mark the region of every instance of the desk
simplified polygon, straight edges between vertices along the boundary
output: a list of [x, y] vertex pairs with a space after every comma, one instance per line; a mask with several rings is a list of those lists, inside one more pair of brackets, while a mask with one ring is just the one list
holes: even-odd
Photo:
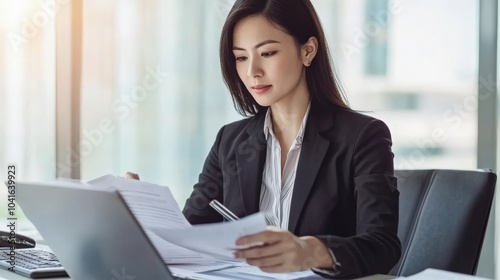
[[[2, 277], [8, 280], [27, 280], [32, 279], [11, 272], [0, 268], [0, 279], [4, 280], [1, 277]], [[393, 279], [394, 277], [395, 276], [377, 275], [373, 275], [375, 276], [371, 276], [358, 279], [359, 280], [384, 280]], [[42, 278], [45, 280], [67, 280], [72, 278], [65, 277], [59, 278]]]
[[[4, 269], [0, 268], [0, 280], [3, 280], [2, 277], [8, 280], [27, 280], [31, 279]], [[373, 275], [375, 276], [371, 276], [357, 279], [358, 280], [386, 280], [395, 278], [394, 276], [380, 275]], [[68, 280], [72, 278], [67, 277], [59, 277], [57, 278], [42, 278], [45, 280]], [[50, 251], [50, 249], [48, 246], [38, 243], [37, 248], [45, 249]]]
[[[4, 280], [2, 278], [2, 277], [8, 280], [27, 280], [32, 279], [11, 272], [3, 269], [0, 269], [0, 279]], [[385, 280], [392, 279], [395, 277], [393, 276], [379, 275], [376, 275], [367, 277], [361, 278], [357, 279], [359, 280]], [[58, 278], [42, 278], [45, 280], [68, 280], [72, 278], [64, 277], [60, 277]]]

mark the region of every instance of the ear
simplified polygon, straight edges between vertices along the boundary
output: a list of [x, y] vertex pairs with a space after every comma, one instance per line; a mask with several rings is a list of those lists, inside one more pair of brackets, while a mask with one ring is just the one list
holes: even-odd
[[318, 41], [316, 37], [310, 37], [306, 43], [301, 47], [301, 58], [303, 63], [306, 67], [310, 66], [313, 61], [313, 60], [316, 55], [318, 48]]

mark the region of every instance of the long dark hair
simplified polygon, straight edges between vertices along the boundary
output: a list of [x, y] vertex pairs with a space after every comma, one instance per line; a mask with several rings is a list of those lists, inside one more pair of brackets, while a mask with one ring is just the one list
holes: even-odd
[[255, 101], [237, 74], [234, 56], [232, 51], [233, 45], [233, 33], [235, 25], [241, 20], [251, 15], [261, 15], [273, 24], [294, 38], [295, 42], [300, 46], [306, 43], [310, 37], [316, 37], [318, 41], [318, 51], [310, 66], [306, 68], [306, 81], [313, 101], [323, 105], [332, 105], [343, 108], [350, 109], [334, 75], [333, 67], [330, 61], [330, 56], [323, 29], [313, 6], [309, 0], [237, 0], [230, 11], [223, 27], [220, 42], [220, 60], [224, 81], [231, 93], [236, 110], [243, 116], [251, 116], [256, 114], [264, 108]]

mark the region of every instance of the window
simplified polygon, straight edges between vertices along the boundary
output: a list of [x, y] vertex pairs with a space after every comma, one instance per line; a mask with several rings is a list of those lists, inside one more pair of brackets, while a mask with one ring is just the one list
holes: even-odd
[[[0, 163], [1, 173], [0, 178], [7, 178], [7, 166], [14, 163], [17, 167], [16, 180], [42, 181], [55, 179], [55, 63], [55, 43], [54, 18], [43, 9], [41, 3], [29, 1], [0, 1], [0, 8]], [[3, 179], [0, 188], [0, 219], [4, 220], [7, 215], [7, 189], [3, 184]], [[17, 204], [15, 216], [19, 219], [16, 230], [22, 231], [33, 227], [25, 218]], [[5, 229], [6, 223], [1, 222], [0, 230]]]
[[353, 109], [371, 112], [389, 125], [393, 138], [396, 168], [420, 169], [425, 168], [455, 168], [459, 169], [476, 168], [477, 102], [477, 74], [478, 2], [463, 0], [457, 1], [448, 0], [440, 1], [409, 1], [368, 0], [364, 1], [340, 1], [336, 11], [336, 26], [328, 30], [328, 34], [332, 40], [334, 59]]
[[[107, 173], [123, 174], [127, 171], [138, 172], [143, 180], [169, 186], [181, 206], [190, 194], [206, 156], [215, 139], [215, 135], [223, 124], [241, 118], [235, 111], [229, 95], [221, 77], [218, 53], [219, 35], [223, 22], [232, 3], [223, 1], [150, 1], [145, 4], [141, 1], [109, 2], [104, 3], [98, 0], [89, 0], [84, 3], [84, 18], [82, 98], [82, 140], [89, 143], [89, 152], [82, 156], [82, 179], [88, 180]], [[101, 130], [102, 124], [107, 128]]]

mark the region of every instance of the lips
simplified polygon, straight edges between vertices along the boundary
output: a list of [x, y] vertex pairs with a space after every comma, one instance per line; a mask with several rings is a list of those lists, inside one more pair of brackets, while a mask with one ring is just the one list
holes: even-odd
[[259, 85], [251, 87], [254, 92], [258, 94], [261, 94], [267, 92], [271, 87], [271, 85]]

